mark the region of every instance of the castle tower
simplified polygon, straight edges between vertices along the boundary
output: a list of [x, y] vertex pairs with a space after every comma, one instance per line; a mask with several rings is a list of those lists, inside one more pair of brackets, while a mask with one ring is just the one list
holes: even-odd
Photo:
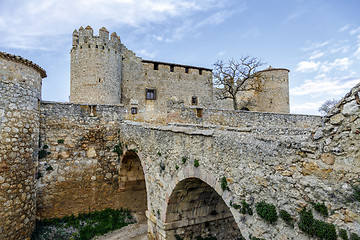
[[289, 70], [281, 68], [274, 68], [270, 67], [266, 69], [258, 72], [263, 76], [259, 79], [258, 78], [260, 91], [254, 96], [254, 100], [256, 107], [255, 111], [267, 112], [284, 113], [290, 113], [289, 100], [289, 83], [288, 78]]
[[108, 30], [104, 27], [99, 30], [99, 36], [93, 36], [93, 30], [89, 25], [86, 28], [80, 27], [79, 31], [75, 30], [73, 33], [73, 46], [71, 50], [71, 77], [70, 102], [76, 103], [97, 104], [119, 104], [121, 99], [121, 66], [120, 39], [116, 33], [112, 33], [110, 40]]
[[46, 72], [37, 65], [23, 58], [5, 53], [0, 52], [0, 137], [1, 141], [0, 148], [0, 239], [27, 239], [33, 230], [35, 225], [36, 202], [35, 187], [35, 172], [38, 156], [39, 146], [39, 121], [42, 78], [46, 77]]

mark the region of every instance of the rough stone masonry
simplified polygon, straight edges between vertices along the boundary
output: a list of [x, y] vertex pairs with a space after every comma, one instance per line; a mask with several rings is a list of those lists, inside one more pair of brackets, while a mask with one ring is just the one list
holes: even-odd
[[[192, 106], [176, 99], [168, 99], [160, 120], [148, 123], [145, 118], [129, 119], [128, 107], [120, 104], [74, 103], [41, 102], [41, 81], [46, 75], [45, 71], [30, 61], [17, 56], [0, 53], [0, 118], [0, 239], [28, 239], [35, 225], [35, 220], [110, 208], [128, 207], [134, 211], [145, 212], [148, 219], [148, 239], [192, 239], [198, 236], [207, 237], [212, 235], [220, 239], [231, 239], [256, 237], [267, 239], [312, 239], [295, 224], [293, 228], [280, 219], [274, 224], [267, 224], [255, 211], [255, 204], [262, 201], [273, 204], [278, 212], [285, 209], [297, 222], [301, 210], [305, 207], [312, 209], [312, 203], [324, 203], [329, 211], [329, 216], [325, 217], [312, 210], [316, 219], [335, 224], [337, 229], [344, 229], [349, 233], [360, 234], [360, 202], [351, 200], [360, 172], [359, 142], [360, 134], [360, 106], [359, 95], [360, 85], [356, 86], [324, 117], [302, 115], [224, 110]], [[255, 213], [241, 212], [238, 208], [244, 200]]]

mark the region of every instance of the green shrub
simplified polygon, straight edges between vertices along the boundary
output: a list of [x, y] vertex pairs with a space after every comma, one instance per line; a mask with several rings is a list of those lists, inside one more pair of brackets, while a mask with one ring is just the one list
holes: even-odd
[[330, 240], [335, 240], [337, 239], [337, 235], [335, 227], [335, 225], [319, 220], [314, 219], [311, 210], [306, 211], [305, 207], [300, 213], [300, 220], [298, 224], [299, 228], [306, 233], [311, 236], [316, 237], [319, 239]]
[[279, 215], [281, 219], [283, 219], [286, 224], [292, 227], [294, 227], [294, 220], [290, 214], [285, 210], [280, 210]]
[[328, 214], [328, 210], [325, 204], [323, 203], [312, 203], [314, 209], [319, 213], [325, 217], [326, 217], [330, 214]]
[[228, 188], [226, 177], [225, 176], [221, 178], [221, 187], [223, 191], [227, 190], [230, 191], [229, 186]]
[[118, 159], [119, 161], [123, 153], [123, 150], [121, 142], [120, 143], [120, 140], [118, 144], [114, 146], [113, 152], [117, 153], [118, 157]]
[[248, 203], [247, 204], [245, 200], [242, 200], [241, 204], [242, 206], [240, 210], [241, 213], [244, 214], [248, 213], [249, 215], [253, 215], [253, 211]]
[[179, 166], [177, 165], [175, 165], [175, 169], [178, 170], [179, 168]]
[[162, 155], [160, 151], [156, 154], [160, 157], [162, 156]]
[[256, 208], [257, 214], [267, 222], [272, 224], [276, 222], [278, 218], [277, 212], [276, 211], [276, 207], [272, 204], [264, 202], [266, 201], [261, 201], [256, 204]]
[[345, 229], [340, 229], [339, 232], [339, 237], [344, 240], [349, 240], [347, 232]]
[[184, 165], [187, 161], [187, 158], [186, 157], [182, 157], [182, 162]]
[[360, 238], [357, 234], [353, 233], [351, 233], [350, 236], [350, 240], [360, 240]]
[[58, 144], [63, 144], [64, 143], [64, 139], [58, 139], [57, 143], [58, 141]]
[[199, 162], [196, 158], [194, 161], [194, 165], [195, 167], [199, 167]]

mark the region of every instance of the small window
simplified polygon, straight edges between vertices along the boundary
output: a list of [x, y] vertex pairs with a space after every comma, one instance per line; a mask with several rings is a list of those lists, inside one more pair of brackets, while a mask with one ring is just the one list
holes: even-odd
[[197, 105], [198, 104], [198, 100], [196, 96], [193, 96], [191, 100], [191, 104], [193, 105]]
[[90, 44], [89, 43], [88, 48], [91, 48]]
[[158, 63], [154, 63], [154, 70], [158, 70]]
[[154, 89], [146, 89], [146, 99], [149, 100], [156, 100], [156, 90]]
[[174, 65], [170, 65], [170, 72], [174, 72]]
[[98, 48], [98, 45], [96, 45], [95, 48]]
[[199, 69], [199, 75], [202, 75], [202, 69]]
[[202, 118], [203, 116], [203, 109], [199, 108], [196, 109], [197, 118]]
[[132, 107], [131, 110], [132, 115], [133, 114], [137, 114], [138, 109], [136, 108], [138, 107]]
[[189, 73], [189, 67], [185, 67], [185, 73]]

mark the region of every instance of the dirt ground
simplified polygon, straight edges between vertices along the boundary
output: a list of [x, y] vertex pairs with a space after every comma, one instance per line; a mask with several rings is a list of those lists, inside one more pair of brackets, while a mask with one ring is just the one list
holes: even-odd
[[127, 226], [104, 235], [99, 237], [96, 237], [92, 240], [147, 240], [147, 221], [146, 217], [144, 213], [134, 213], [137, 223], [133, 224]]

